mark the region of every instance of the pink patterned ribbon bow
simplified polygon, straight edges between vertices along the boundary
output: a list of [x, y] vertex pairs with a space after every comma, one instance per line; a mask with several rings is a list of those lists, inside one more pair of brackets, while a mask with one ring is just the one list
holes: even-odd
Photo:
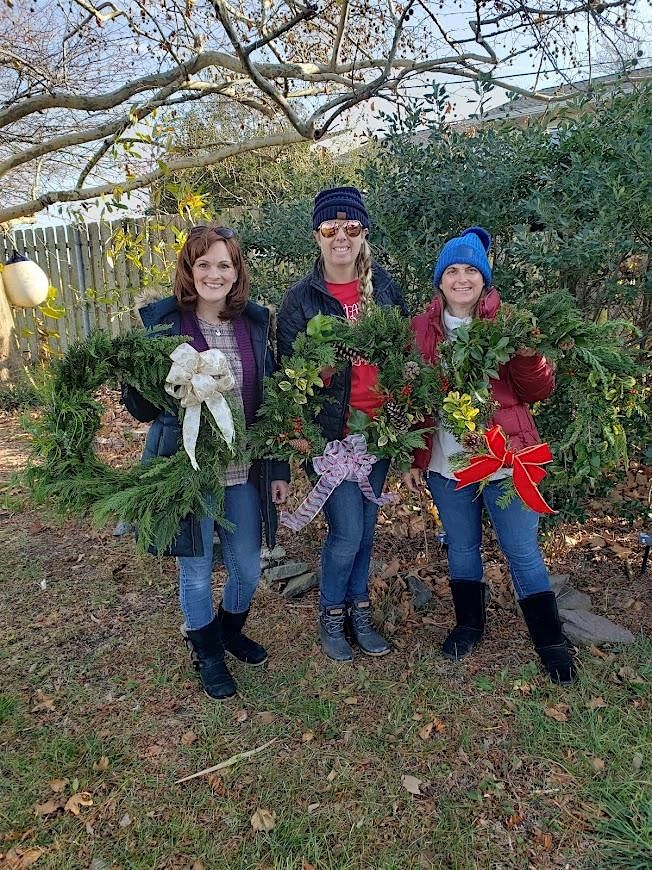
[[280, 523], [297, 532], [314, 519], [323, 507], [327, 499], [338, 485], [345, 481], [356, 482], [365, 498], [379, 506], [389, 503], [395, 499], [395, 495], [391, 493], [376, 497], [368, 480], [373, 464], [377, 461], [377, 457], [367, 452], [366, 438], [361, 434], [347, 435], [343, 440], [333, 440], [326, 445], [323, 455], [316, 457], [312, 460], [314, 469], [320, 477], [313, 489], [294, 513], [282, 511], [280, 515]]

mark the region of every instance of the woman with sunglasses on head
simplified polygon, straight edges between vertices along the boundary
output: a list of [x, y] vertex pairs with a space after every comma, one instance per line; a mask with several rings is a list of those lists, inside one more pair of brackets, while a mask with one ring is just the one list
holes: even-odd
[[[457, 624], [444, 641], [442, 653], [454, 662], [470, 654], [485, 633], [485, 588], [481, 555], [482, 517], [485, 507], [493, 525], [500, 548], [507, 559], [517, 597], [535, 647], [550, 678], [556, 683], [569, 684], [575, 679], [575, 667], [563, 635], [555, 597], [537, 541], [538, 515], [515, 497], [505, 508], [498, 504], [504, 492], [499, 481], [511, 472], [500, 468], [482, 488], [478, 483], [457, 489], [449, 458], [463, 449], [452, 434], [439, 427], [428, 449], [415, 452], [414, 467], [403, 477], [410, 491], [418, 491], [423, 474], [446, 532], [450, 583]], [[433, 270], [435, 294], [427, 310], [412, 320], [417, 346], [426, 362], [437, 363], [441, 341], [454, 340], [456, 330], [476, 318], [493, 319], [501, 305], [497, 289], [492, 286], [492, 270], [487, 256], [492, 239], [484, 228], [470, 227], [444, 245]], [[554, 387], [554, 374], [548, 361], [532, 348], [521, 347], [508, 363], [499, 367], [499, 377], [490, 381], [491, 397], [496, 407], [490, 425], [500, 425], [509, 441], [509, 449], [517, 451], [540, 441], [528, 404], [548, 398]]]
[[[354, 186], [322, 190], [315, 198], [312, 220], [313, 235], [320, 252], [312, 272], [288, 290], [279, 311], [277, 331], [279, 356], [289, 356], [295, 339], [317, 313], [357, 319], [367, 305], [396, 306], [407, 315], [401, 292], [391, 278], [372, 258], [367, 239], [370, 221], [360, 192]], [[344, 634], [347, 620], [352, 638], [365, 654], [379, 656], [389, 653], [391, 648], [373, 626], [368, 595], [368, 580], [377, 506], [365, 499], [356, 483], [345, 480], [329, 497], [324, 507], [328, 530], [321, 557], [320, 608], [319, 632], [324, 652], [329, 658], [339, 661], [352, 661], [352, 650]], [[327, 442], [345, 437], [349, 406], [372, 416], [382, 402], [375, 390], [377, 368], [363, 361], [357, 361], [342, 371], [322, 371], [326, 400], [317, 421]], [[389, 466], [387, 459], [374, 463], [369, 479], [376, 496], [381, 494]]]
[[[178, 556], [180, 604], [203, 686], [210, 699], [222, 700], [236, 694], [236, 686], [225, 662], [225, 651], [248, 665], [261, 665], [268, 659], [265, 648], [242, 633], [260, 576], [260, 552], [263, 520], [266, 527], [268, 543], [272, 546], [276, 528], [276, 506], [286, 500], [290, 467], [284, 462], [263, 462], [250, 465], [236, 456], [225, 471], [224, 515], [235, 529], [217, 528], [227, 573], [222, 602], [215, 614], [212, 595], [213, 538], [215, 524], [212, 518], [188, 516], [174, 542], [172, 554]], [[218, 226], [199, 226], [192, 229], [178, 256], [173, 296], [140, 308], [141, 321], [148, 328], [166, 326], [163, 334], [187, 336], [198, 353], [214, 347], [225, 353], [235, 380], [233, 396], [243, 410], [247, 427], [253, 423], [262, 398], [263, 378], [271, 374], [275, 365], [269, 346], [269, 310], [249, 300], [249, 278], [234, 230]], [[143, 459], [172, 455], [180, 448], [180, 426], [176, 415], [159, 410], [130, 388], [122, 390], [126, 408], [140, 421], [154, 421], [148, 433]]]

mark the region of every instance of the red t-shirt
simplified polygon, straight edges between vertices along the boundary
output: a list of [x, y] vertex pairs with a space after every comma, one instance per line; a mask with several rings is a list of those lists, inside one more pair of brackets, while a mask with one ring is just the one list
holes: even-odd
[[[366, 362], [359, 361], [352, 364], [351, 390], [349, 404], [353, 408], [361, 411], [373, 418], [383, 403], [381, 397], [375, 389], [378, 379], [378, 367]], [[347, 320], [357, 320], [360, 313], [359, 279], [344, 284], [325, 282], [328, 291], [342, 304]]]

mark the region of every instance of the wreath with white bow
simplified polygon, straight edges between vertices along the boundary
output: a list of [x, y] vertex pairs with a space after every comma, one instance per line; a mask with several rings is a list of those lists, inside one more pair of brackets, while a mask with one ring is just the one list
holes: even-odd
[[[178, 533], [180, 522], [189, 514], [212, 515], [217, 522], [228, 526], [223, 515], [224, 472], [231, 461], [242, 456], [245, 444], [245, 422], [231, 391], [235, 383], [227, 359], [218, 349], [198, 352], [181, 337], [156, 337], [141, 331], [114, 338], [100, 331], [71, 346], [63, 358], [53, 364], [44, 392], [44, 410], [32, 426], [32, 455], [25, 477], [35, 503], [52, 501], [61, 515], [90, 516], [98, 525], [114, 518], [138, 527], [138, 550], [164, 552]], [[95, 441], [101, 422], [102, 405], [93, 395], [104, 385], [117, 386], [123, 383], [135, 389], [152, 405], [179, 417], [184, 447], [168, 458], [158, 458], [119, 469], [106, 464], [95, 454]]]

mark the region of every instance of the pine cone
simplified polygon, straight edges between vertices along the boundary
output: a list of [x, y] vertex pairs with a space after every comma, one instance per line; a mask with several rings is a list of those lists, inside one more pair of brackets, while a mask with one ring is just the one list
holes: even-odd
[[485, 446], [486, 442], [484, 435], [477, 432], [465, 432], [461, 437], [460, 441], [465, 450], [470, 451], [475, 451]]
[[419, 371], [419, 364], [415, 361], [409, 360], [411, 361], [406, 362], [403, 371], [403, 376], [405, 381], [408, 382], [415, 380], [418, 375]]
[[364, 362], [364, 359], [352, 349], [340, 342], [334, 343], [335, 355], [338, 360], [341, 360], [353, 365], [359, 362]]
[[389, 421], [397, 431], [404, 432], [408, 431], [409, 425], [402, 409], [394, 401], [388, 401], [385, 406]]
[[292, 449], [304, 455], [310, 453], [310, 445], [307, 439], [303, 438], [296, 438], [288, 440], [288, 443]]

